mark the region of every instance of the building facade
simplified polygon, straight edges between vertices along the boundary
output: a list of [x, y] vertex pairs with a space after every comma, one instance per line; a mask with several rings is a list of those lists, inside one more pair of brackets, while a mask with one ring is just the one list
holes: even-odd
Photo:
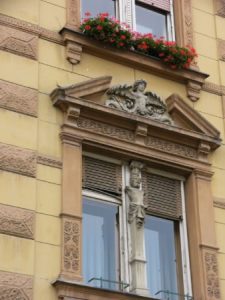
[[[1, 62], [0, 77], [0, 170], [0, 299], [92, 300], [99, 299], [118, 299], [225, 300], [225, 140], [225, 4], [223, 0], [108, 1], [68, 0], [24, 0], [12, 1], [2, 0], [0, 4], [0, 58]], [[93, 14], [107, 11], [136, 30], [163, 36], [181, 46], [195, 47], [199, 57], [189, 68], [176, 70], [157, 59], [134, 51], [115, 48], [85, 36], [79, 28], [87, 10]]]

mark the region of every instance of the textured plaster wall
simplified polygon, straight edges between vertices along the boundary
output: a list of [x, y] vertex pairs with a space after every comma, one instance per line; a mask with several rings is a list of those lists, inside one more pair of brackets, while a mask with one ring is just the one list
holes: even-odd
[[[0, 142], [11, 145], [33, 150], [57, 159], [61, 159], [61, 145], [59, 137], [60, 128], [63, 118], [62, 114], [52, 106], [48, 94], [58, 85], [67, 85], [83, 81], [87, 79], [105, 75], [113, 75], [113, 84], [120, 83], [131, 83], [136, 79], [142, 78], [147, 80], [149, 88], [165, 98], [175, 92], [179, 94], [193, 107], [220, 130], [223, 144], [211, 157], [214, 173], [212, 189], [215, 199], [225, 202], [225, 145], [224, 141], [225, 129], [225, 123], [221, 96], [202, 91], [200, 100], [194, 104], [186, 98], [185, 86], [165, 79], [161, 79], [153, 74], [149, 74], [86, 54], [82, 54], [82, 60], [79, 65], [73, 66], [66, 61], [63, 46], [39, 38], [38, 45], [38, 61], [33, 60], [0, 50], [0, 79], [8, 82], [38, 90], [38, 118], [0, 108]], [[2, 246], [0, 252], [0, 271], [8, 271], [34, 276], [34, 300], [43, 299], [56, 300], [55, 290], [51, 286], [51, 282], [56, 279], [60, 271], [60, 230], [61, 173], [60, 169], [38, 164], [36, 178], [4, 171], [0, 171], [0, 203], [8, 205], [36, 211], [34, 240], [29, 240], [22, 238], [0, 234], [0, 242]], [[217, 38], [224, 39], [225, 18], [214, 15], [213, 0], [193, 0], [194, 42], [199, 55], [198, 62], [201, 71], [211, 74], [208, 81], [219, 85], [225, 85], [225, 62], [219, 61], [217, 47]], [[66, 22], [66, 0], [16, 0], [1, 0], [0, 13], [39, 25], [48, 29], [58, 32]], [[222, 295], [221, 299], [225, 299], [225, 244], [224, 240], [225, 224], [225, 209], [215, 208], [215, 219], [219, 250], [219, 265]]]

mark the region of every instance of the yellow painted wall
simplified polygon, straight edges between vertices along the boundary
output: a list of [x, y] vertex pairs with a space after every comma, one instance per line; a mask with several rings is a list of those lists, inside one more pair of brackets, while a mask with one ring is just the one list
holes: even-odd
[[[65, 60], [65, 50], [63, 46], [42, 39], [38, 40], [38, 61], [0, 50], [0, 79], [38, 90], [38, 118], [24, 115], [0, 108], [0, 142], [34, 150], [57, 159], [61, 158], [61, 146], [59, 137], [60, 127], [63, 121], [62, 113], [52, 106], [48, 95], [58, 85], [67, 85], [80, 82], [90, 78], [106, 75], [113, 76], [112, 83], [133, 83], [135, 79], [144, 78], [148, 83], [148, 87], [164, 98], [175, 92], [179, 94], [186, 102], [197, 110], [221, 132], [222, 145], [210, 158], [213, 167], [214, 175], [212, 185], [213, 196], [218, 200], [225, 202], [225, 122], [223, 112], [221, 96], [202, 91], [201, 98], [194, 105], [186, 96], [186, 89], [184, 85], [149, 74], [86, 54], [82, 54], [82, 59], [80, 64], [73, 66]], [[0, 203], [36, 211], [35, 241], [27, 240], [22, 238], [0, 234], [0, 270], [20, 273], [34, 276], [34, 300], [46, 299], [51, 300], [56, 300], [56, 294], [50, 283], [60, 274], [60, 246], [61, 240], [59, 215], [61, 207], [61, 173], [60, 169], [37, 164], [37, 179], [0, 170]], [[192, 0], [192, 5], [194, 32], [194, 41], [196, 49], [199, 54], [198, 63], [200, 70], [211, 75], [206, 81], [225, 86], [225, 62], [219, 61], [217, 47], [217, 39], [225, 39], [225, 19], [214, 14], [213, 0]], [[63, 27], [66, 21], [66, 0], [0, 0], [0, 13], [32, 23], [57, 32]], [[222, 295], [221, 299], [225, 299], [225, 209], [215, 207], [215, 221], [217, 238], [219, 250], [219, 270]]]

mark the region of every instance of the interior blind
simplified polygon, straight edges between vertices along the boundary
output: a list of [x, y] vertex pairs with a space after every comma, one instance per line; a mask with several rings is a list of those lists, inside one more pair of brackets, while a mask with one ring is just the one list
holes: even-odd
[[142, 172], [142, 179], [144, 194], [144, 203], [146, 206], [149, 213], [160, 216], [167, 217], [171, 219], [180, 219], [182, 216], [181, 188], [180, 181], [162, 176], [145, 172]]
[[137, 2], [143, 3], [144, 4], [149, 5], [156, 8], [163, 10], [167, 12], [170, 12], [170, 0], [138, 0]]
[[83, 188], [84, 188], [114, 196], [121, 196], [122, 176], [122, 170], [121, 166], [114, 163], [109, 162], [90, 157], [84, 156], [83, 159]]

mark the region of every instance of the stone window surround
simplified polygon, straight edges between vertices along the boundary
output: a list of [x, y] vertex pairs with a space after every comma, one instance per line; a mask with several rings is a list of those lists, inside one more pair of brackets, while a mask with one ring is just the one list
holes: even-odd
[[[214, 127], [191, 108], [176, 95], [172, 95], [166, 100], [169, 112], [173, 118], [187, 116], [195, 130], [186, 130], [179, 127], [173, 127], [161, 123], [108, 108], [90, 101], [79, 99], [92, 94], [98, 94], [109, 86], [111, 78], [105, 77], [92, 80], [72, 86], [65, 90], [59, 88], [52, 92], [51, 97], [54, 105], [62, 110], [65, 117], [61, 133], [63, 151], [62, 188], [62, 210], [61, 214], [62, 222], [62, 259], [61, 272], [58, 279], [53, 283], [57, 290], [59, 299], [86, 299], [91, 300], [98, 295], [99, 299], [103, 299], [106, 295], [104, 290], [95, 289], [82, 285], [81, 248], [82, 214], [82, 151], [90, 151], [105, 154], [109, 151], [116, 157], [139, 160], [168, 171], [169, 170], [184, 176], [186, 180], [185, 189], [188, 233], [191, 270], [193, 289], [193, 295], [195, 299], [213, 300], [220, 300], [218, 284], [217, 255], [218, 248], [216, 242], [216, 238], [214, 225], [213, 202], [211, 191], [211, 182], [212, 174], [210, 165], [208, 161], [208, 154], [220, 145], [219, 133]], [[129, 299], [132, 295], [111, 292], [107, 292], [107, 299]], [[150, 136], [155, 133], [158, 138]], [[201, 133], [196, 132], [196, 126]], [[177, 150], [171, 152], [171, 147]], [[138, 300], [143, 297], [136, 296]], [[118, 128], [119, 123], [122, 128]]]

